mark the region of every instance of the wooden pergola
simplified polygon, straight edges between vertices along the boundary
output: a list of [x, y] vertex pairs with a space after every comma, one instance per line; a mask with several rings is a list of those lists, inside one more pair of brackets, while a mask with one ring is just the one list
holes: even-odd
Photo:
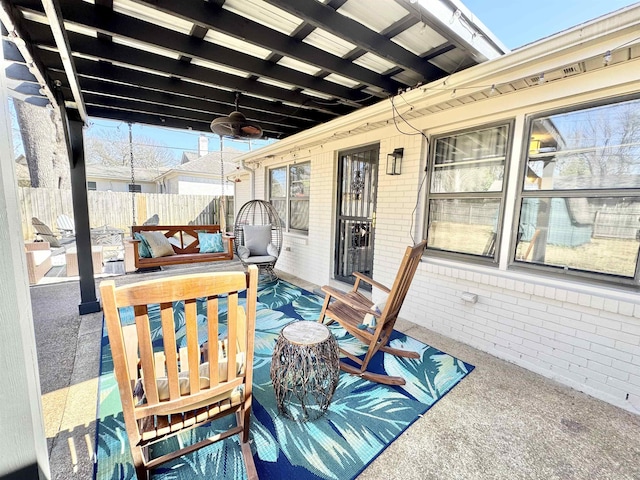
[[[51, 104], [61, 112], [69, 154], [78, 257], [91, 258], [83, 136], [83, 128], [91, 117], [209, 132], [212, 119], [228, 115], [237, 107], [250, 121], [261, 125], [264, 137], [282, 139], [354, 111], [421, 84], [447, 78], [452, 73], [506, 53], [506, 48], [457, 0], [434, 2], [407, 0], [199, 0], [177, 2], [169, 0], [97, 0], [93, 3], [79, 0], [0, 0], [4, 56], [10, 64], [6, 71], [10, 96], [41, 105]], [[99, 311], [91, 262], [80, 262], [81, 314]]]

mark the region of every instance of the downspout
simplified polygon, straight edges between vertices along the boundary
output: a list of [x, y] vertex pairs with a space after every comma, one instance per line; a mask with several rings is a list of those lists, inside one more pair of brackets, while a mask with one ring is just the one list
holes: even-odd
[[240, 164], [241, 164], [242, 169], [249, 172], [250, 176], [250, 198], [251, 200], [255, 199], [255, 171], [246, 165], [244, 160], [241, 160]]

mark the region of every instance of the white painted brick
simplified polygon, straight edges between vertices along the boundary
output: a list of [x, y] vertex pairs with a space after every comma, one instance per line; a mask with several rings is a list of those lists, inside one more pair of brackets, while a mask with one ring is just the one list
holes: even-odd
[[566, 370], [568, 370], [570, 365], [568, 361], [559, 358], [553, 355], [542, 352], [538, 352], [538, 358], [543, 361]]
[[577, 355], [559, 349], [555, 349], [552, 355], [556, 357], [566, 361], [574, 365], [579, 365], [583, 367], [587, 367], [588, 360]]
[[640, 338], [636, 335], [631, 334], [620, 331], [607, 328], [603, 327], [596, 327], [596, 333], [603, 336], [616, 340], [628, 343], [629, 344], [636, 345], [640, 344]]
[[607, 365], [611, 366], [614, 359], [607, 355], [602, 354], [592, 351], [594, 350], [583, 349], [579, 347], [574, 347], [574, 353], [589, 360], [599, 363], [603, 365]]
[[607, 396], [613, 397], [623, 401], [626, 399], [627, 392], [625, 391], [607, 384], [603, 384], [595, 380], [588, 378], [585, 384], [597, 391], [606, 392]]
[[616, 300], [610, 299], [605, 299], [604, 306], [604, 310], [610, 312], [617, 313], [618, 309], [618, 303], [620, 303]]
[[540, 343], [542, 338], [540, 335], [533, 333], [527, 331], [523, 329], [524, 330], [514, 330], [512, 334], [523, 338], [535, 343]]
[[520, 344], [522, 344], [523, 340], [522, 338], [504, 331], [497, 331], [496, 336], [497, 338], [504, 339], [511, 343]]
[[545, 287], [542, 285], [535, 285], [534, 288], [534, 294], [535, 296], [544, 297], [545, 295]]
[[615, 368], [611, 366], [603, 365], [599, 363], [595, 362], [589, 362], [588, 366], [592, 370], [600, 373], [608, 377], [615, 378], [622, 381], [626, 381], [629, 377], [629, 373], [618, 368]]
[[532, 300], [522, 299], [522, 298], [517, 300], [517, 304], [530, 309], [535, 310], [546, 311], [547, 309], [547, 305], [542, 302]]
[[594, 352], [611, 357], [613, 359], [617, 359], [626, 362], [631, 362], [632, 356], [630, 353], [624, 352], [614, 348], [607, 347], [594, 343], [591, 348]]
[[515, 284], [515, 291], [523, 293], [525, 292], [525, 286], [524, 282], [520, 281], [516, 281]]
[[582, 293], [578, 295], [578, 302], [576, 302], [580, 305], [586, 306], [590, 306], [591, 302], [591, 295], [590, 295]]
[[622, 323], [621, 325], [621, 329], [623, 332], [630, 333], [630, 334], [640, 336], [640, 324]]
[[559, 341], [553, 338], [546, 338], [546, 337], [542, 339], [542, 343], [553, 348], [553, 349], [563, 351], [568, 353], [572, 353], [574, 349], [572, 345], [565, 343]]
[[494, 293], [490, 295], [492, 298], [504, 303], [511, 304], [516, 304], [518, 303], [518, 299], [510, 295], [507, 295], [498, 293]]
[[621, 341], [616, 341], [615, 344], [615, 348], [620, 351], [623, 352], [628, 353], [634, 356], [640, 356], [640, 346], [636, 345], [632, 345], [628, 343]]
[[637, 318], [640, 318], [640, 306], [638, 303], [634, 308], [633, 316]]
[[524, 286], [524, 292], [528, 294], [533, 294], [534, 292], [534, 285], [530, 283], [526, 283]]
[[556, 289], [556, 297], [555, 295], [556, 300], [560, 301], [561, 302], [565, 302], [567, 298], [567, 291], [562, 289]]
[[555, 300], [556, 289], [553, 287], [546, 286], [544, 292], [544, 297]]
[[549, 346], [542, 344], [543, 343], [532, 342], [526, 339], [523, 339], [522, 345], [529, 348], [534, 350], [537, 352], [542, 352], [546, 353], [550, 355], [553, 351], [553, 348]]
[[574, 328], [557, 323], [549, 321], [543, 321], [543, 328], [550, 330], [554, 332], [562, 333], [568, 335], [576, 335], [576, 329]]
[[543, 320], [544, 319], [540, 318], [533, 317], [527, 314], [525, 315], [520, 314], [516, 313], [515, 315], [514, 313], [514, 319], [523, 323], [526, 325], [532, 325], [540, 327], [542, 326]]
[[545, 328], [541, 328], [537, 326], [533, 325], [525, 325], [525, 331], [527, 331], [540, 336], [548, 338], [554, 338], [555, 334], [556, 333]]
[[589, 341], [578, 338], [572, 335], [567, 335], [560, 333], [556, 333], [554, 337], [559, 341], [571, 345], [575, 347], [579, 347], [585, 349], [589, 349], [591, 345]]
[[566, 297], [566, 302], [572, 304], [578, 304], [578, 300], [579, 296], [577, 292], [569, 291], [568, 290]]
[[564, 318], [580, 319], [582, 314], [573, 310], [566, 308], [560, 308], [553, 306], [549, 306], [546, 311], [551, 315], [553, 315]]
[[603, 346], [613, 347], [615, 344], [615, 340], [592, 333], [581, 331], [577, 331], [576, 334], [577, 338], [583, 339], [595, 344]]
[[510, 348], [519, 354], [518, 356], [522, 357], [523, 355], [527, 356], [534, 359], [538, 351], [525, 345], [515, 344], [513, 344]]
[[607, 382], [607, 384], [613, 387], [627, 392], [628, 393], [636, 395], [640, 395], [640, 385], [634, 385], [628, 382], [621, 381], [610, 377]]
[[607, 375], [596, 372], [590, 368], [586, 368], [583, 366], [575, 364], [570, 364], [569, 370], [577, 374], [585, 377], [585, 382], [587, 379], [591, 379], [600, 383], [605, 384], [607, 380]]
[[611, 366], [615, 369], [619, 370], [620, 371], [629, 373], [633, 374], [637, 374], [640, 370], [637, 365], [635, 365], [631, 363], [624, 362], [614, 359]]
[[636, 375], [630, 375], [629, 380], [630, 383], [636, 386], [640, 386], [640, 376]]
[[596, 309], [601, 310], [604, 306], [604, 298], [600, 297], [592, 296], [591, 299], [590, 307]]

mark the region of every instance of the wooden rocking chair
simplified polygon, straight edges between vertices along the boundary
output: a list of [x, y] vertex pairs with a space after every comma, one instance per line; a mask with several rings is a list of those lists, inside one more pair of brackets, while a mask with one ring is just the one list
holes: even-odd
[[[249, 442], [249, 424], [251, 411], [253, 359], [258, 271], [257, 267], [250, 266], [247, 272], [223, 272], [185, 275], [145, 281], [116, 288], [113, 281], [103, 281], [100, 286], [106, 324], [113, 357], [114, 369], [122, 402], [124, 419], [138, 480], [149, 479], [149, 470], [161, 464], [238, 433], [248, 479], [258, 479]], [[234, 413], [237, 425], [224, 432], [153, 459], [149, 458], [148, 446], [160, 440]], [[178, 349], [174, 321], [174, 302], [184, 302], [185, 346]], [[162, 340], [152, 342], [147, 305], [159, 304]], [[228, 309], [227, 336], [219, 340], [218, 304], [225, 296]], [[134, 308], [135, 324], [122, 326], [119, 309], [130, 306]], [[206, 328], [198, 327], [196, 299], [205, 298]], [[238, 292], [247, 290], [246, 312], [238, 303]], [[198, 344], [198, 335], [203, 336], [206, 330], [207, 343], [203, 345]]]
[[[324, 323], [325, 317], [338, 322], [345, 330], [368, 346], [364, 361], [341, 348], [341, 353], [362, 367], [359, 368], [341, 361], [340, 368], [344, 371], [378, 383], [393, 385], [402, 385], [406, 383], [404, 378], [374, 373], [367, 370], [368, 364], [378, 350], [397, 356], [412, 358], [419, 358], [418, 353], [389, 347], [388, 342], [403, 303], [426, 245], [425, 240], [415, 246], [407, 248], [393, 285], [391, 289], [358, 272], [354, 272], [356, 280], [352, 290], [346, 294], [329, 286], [323, 286], [322, 290], [326, 295], [319, 321]], [[376, 310], [374, 303], [358, 291], [361, 280], [389, 294], [382, 311]], [[375, 326], [368, 327], [365, 323], [365, 318], [368, 314], [377, 319]]]

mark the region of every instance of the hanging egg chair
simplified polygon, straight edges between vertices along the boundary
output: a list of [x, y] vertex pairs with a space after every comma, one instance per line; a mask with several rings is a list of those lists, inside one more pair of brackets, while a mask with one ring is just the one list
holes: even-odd
[[259, 267], [261, 280], [268, 281], [278, 280], [274, 268], [281, 251], [283, 240], [281, 219], [276, 209], [270, 202], [263, 200], [251, 200], [241, 207], [235, 219], [234, 230], [236, 253], [244, 266], [255, 265]]

